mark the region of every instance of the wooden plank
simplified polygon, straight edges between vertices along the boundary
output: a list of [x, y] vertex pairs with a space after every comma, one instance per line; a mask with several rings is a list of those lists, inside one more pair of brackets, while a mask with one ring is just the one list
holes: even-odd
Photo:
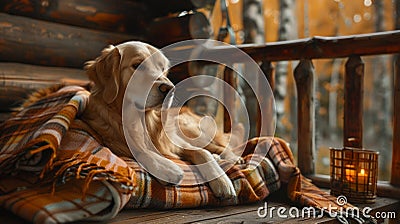
[[58, 82], [65, 80], [73, 80], [88, 81], [88, 77], [86, 75], [84, 69], [79, 69], [59, 67], [53, 67], [39, 66], [17, 63], [12, 63], [0, 62], [0, 79], [2, 80], [0, 84], [1, 85], [6, 81], [10, 79], [16, 79], [32, 81], [34, 80], [38, 81], [39, 80], [43, 81]]
[[[264, 202], [254, 203], [255, 204], [232, 206], [226, 206], [218, 208], [214, 207], [191, 209], [164, 210], [160, 211], [148, 209], [124, 209], [113, 219], [108, 222], [109, 223], [119, 224], [140, 223], [319, 223], [323, 224], [334, 223], [338, 223], [337, 219], [326, 217], [319, 219], [312, 219], [304, 218], [290, 219], [280, 218], [275, 215], [272, 219], [268, 217], [264, 218], [258, 216], [257, 211], [259, 207], [264, 206]], [[359, 205], [361, 209], [366, 205], [372, 208], [371, 215], [378, 211], [383, 212], [393, 211], [399, 214], [400, 202], [394, 199], [378, 197], [375, 204]], [[7, 223], [26, 223], [22, 219], [5, 210], [0, 208], [0, 216], [2, 217], [2, 221], [7, 221]], [[291, 204], [281, 199], [277, 199], [276, 195], [271, 195], [272, 198], [268, 198], [268, 207], [281, 207], [290, 208]], [[289, 214], [287, 209], [285, 214]], [[78, 223], [88, 223], [83, 221]]]
[[[262, 94], [258, 94], [258, 98], [259, 96], [262, 101], [267, 101], [263, 104], [258, 103], [257, 109], [256, 136], [261, 136], [270, 135], [272, 134], [274, 130], [270, 130], [272, 127], [275, 128], [275, 125], [271, 125], [272, 122], [274, 122], [274, 103], [272, 98], [271, 97], [267, 98]], [[275, 86], [275, 78], [273, 73], [274, 69], [273, 64], [269, 61], [263, 61], [260, 66], [261, 69], [264, 74], [265, 78], [267, 79], [272, 91], [274, 90]], [[265, 127], [264, 133], [261, 133], [261, 124], [262, 126], [261, 117], [261, 110], [265, 111], [264, 112], [268, 117], [265, 119], [267, 123], [263, 128], [264, 129]], [[262, 89], [260, 88], [265, 88], [265, 86], [261, 86], [261, 82], [259, 82], [259, 86], [258, 87], [260, 91]], [[263, 105], [266, 107], [262, 108], [259, 107]], [[259, 77], [257, 78], [261, 78], [263, 77]]]
[[314, 174], [315, 172], [314, 156], [315, 154], [315, 117], [314, 94], [314, 68], [311, 60], [303, 59], [297, 66], [294, 71], [294, 75], [297, 89], [298, 127], [298, 166], [301, 171], [303, 175]]
[[[223, 94], [224, 93], [223, 97], [224, 103], [224, 132], [230, 132], [232, 127], [232, 125], [235, 121], [235, 95], [231, 94], [233, 92], [227, 87], [229, 86], [224, 86]], [[233, 70], [227, 66], [226, 66], [224, 70], [224, 81], [236, 90], [238, 85], [237, 80], [237, 75], [234, 70]]]
[[48, 1], [26, 0], [2, 0], [0, 3], [0, 11], [10, 14], [28, 17], [48, 21], [76, 26], [93, 29], [114, 32], [125, 32], [138, 35], [141, 34], [150, 20], [150, 13], [146, 13], [152, 9], [148, 9], [144, 2], [120, 0], [56, 0]]
[[140, 220], [141, 221], [137, 223], [148, 222], [150, 222], [161, 217], [165, 217], [163, 218], [168, 219], [169, 216], [174, 215], [174, 210], [165, 210], [159, 211], [151, 209], [124, 209], [113, 219], [112, 219], [110, 223], [126, 223], [138, 221]]
[[[388, 54], [392, 54], [400, 52], [400, 31], [396, 30], [397, 31], [391, 31], [374, 33], [357, 35], [334, 37], [317, 37], [288, 41], [282, 41], [263, 44], [259, 45], [253, 44], [245, 44], [236, 46], [257, 61], [267, 60], [270, 61], [295, 60], [305, 59], [338, 58], [347, 57], [351, 55], [367, 55]], [[221, 58], [228, 58], [232, 63], [243, 59], [236, 49], [224, 46], [219, 46], [203, 51], [204, 57], [212, 58], [214, 54]]]
[[[141, 209], [139, 210], [122, 210], [110, 223], [120, 224], [137, 223], [222, 223], [306, 223], [322, 223], [326, 224], [331, 223], [339, 223], [335, 218], [325, 217], [314, 219], [312, 217], [296, 218], [290, 218], [289, 213], [289, 208], [294, 205], [286, 200], [280, 195], [271, 195], [267, 201], [267, 208], [276, 207], [274, 208], [283, 207], [287, 210], [282, 214], [288, 216], [287, 218], [278, 216], [276, 210], [274, 211], [272, 219], [268, 214], [264, 217], [258, 215], [258, 211], [260, 207], [265, 207], [264, 201], [248, 205], [228, 206], [218, 208], [214, 207], [191, 209], [165, 210], [161, 211]], [[395, 212], [399, 211], [400, 202], [394, 199], [378, 197], [375, 204], [362, 204], [358, 205], [361, 209], [366, 206], [371, 207], [372, 210], [370, 214], [375, 214], [377, 211], [382, 212], [394, 211]]]
[[95, 59], [100, 53], [103, 48], [110, 44], [115, 44], [129, 40], [137, 40], [141, 37], [92, 30], [53, 23], [0, 13], [0, 61], [9, 62], [17, 62], [40, 65], [82, 68], [85, 61]]
[[393, 98], [394, 96], [393, 113], [393, 138], [392, 155], [392, 159], [391, 178], [390, 180], [393, 185], [400, 187], [400, 57], [398, 54], [396, 57], [394, 80], [394, 85], [393, 89], [394, 91]]
[[362, 148], [363, 142], [363, 88], [364, 66], [363, 62], [359, 56], [351, 56], [348, 60], [346, 64], [346, 70], [344, 92], [344, 116], [343, 141], [343, 145], [347, 147], [351, 147]]
[[[159, 211], [155, 212], [150, 210], [147, 214], [145, 213], [141, 213], [140, 212], [138, 216], [134, 211], [124, 210], [120, 213], [126, 217], [126, 219], [122, 220], [117, 216], [111, 223], [126, 224], [135, 222], [144, 223], [164, 223], [168, 222], [179, 223], [194, 223], [199, 222], [204, 223], [208, 221], [221, 218], [226, 219], [231, 216], [239, 214], [244, 214], [248, 213], [257, 216], [257, 209], [265, 204], [262, 202], [248, 205], [230, 206], [226, 206], [217, 208], [215, 207], [204, 208], [194, 209], [188, 209], [168, 210], [166, 214]], [[271, 206], [283, 206], [286, 204], [282, 203], [271, 202]], [[130, 216], [125, 213], [132, 214]], [[146, 210], [141, 210], [143, 212]]]
[[[316, 219], [311, 217], [299, 218], [292, 218], [287, 214], [281, 214], [281, 216], [288, 215], [288, 218], [280, 218], [276, 217], [272, 218], [269, 217], [263, 218], [258, 217], [256, 212], [252, 212], [251, 214], [246, 213], [242, 214], [237, 214], [227, 217], [220, 218], [216, 219], [206, 220], [199, 222], [195, 222], [193, 223], [211, 224], [215, 223], [216, 224], [259, 224], [263, 223], [264, 224], [274, 223], [287, 224], [299, 224], [297, 223], [304, 224], [314, 223], [323, 224], [338, 224], [338, 221], [332, 218], [324, 217]], [[282, 207], [286, 207], [286, 211], [288, 211], [290, 207], [284, 206]]]

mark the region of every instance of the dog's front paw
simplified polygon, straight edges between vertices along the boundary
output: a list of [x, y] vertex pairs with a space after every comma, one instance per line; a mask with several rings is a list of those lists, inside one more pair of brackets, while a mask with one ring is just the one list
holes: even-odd
[[231, 181], [227, 176], [226, 174], [223, 175], [215, 179], [210, 181], [209, 184], [211, 190], [216, 197], [223, 199], [227, 199], [232, 198], [236, 196], [236, 192], [234, 187]]
[[174, 185], [179, 184], [182, 180], [184, 176], [184, 171], [176, 164], [172, 161], [167, 159], [161, 161], [160, 160], [158, 165], [156, 166], [149, 166], [146, 170], [159, 180], [159, 182], [165, 185], [173, 184]]
[[170, 164], [166, 164], [159, 169], [157, 174], [160, 180], [167, 182], [169, 184], [175, 184], [173, 185], [179, 184], [182, 180], [184, 176], [184, 172], [178, 165], [173, 162], [169, 160]]

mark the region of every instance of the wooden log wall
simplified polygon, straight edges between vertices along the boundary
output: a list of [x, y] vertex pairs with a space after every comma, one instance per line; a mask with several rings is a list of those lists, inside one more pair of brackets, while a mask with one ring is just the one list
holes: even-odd
[[[131, 40], [140, 40], [161, 47], [176, 41], [197, 38], [207, 38], [211, 35], [209, 21], [201, 12], [195, 12], [198, 8], [211, 7], [216, 0], [186, 0], [182, 1], [174, 0], [37, 0], [1, 0], [0, 5], [0, 97], [1, 112], [7, 113], [20, 103], [28, 94], [36, 89], [61, 82], [78, 83], [87, 80], [82, 69], [85, 62], [98, 56], [103, 48], [110, 44], [116, 44]], [[179, 68], [172, 72], [178, 82], [187, 74], [187, 68]], [[187, 11], [185, 16], [178, 15], [183, 11]], [[0, 114], [0, 121], [3, 120]]]
[[135, 34], [140, 36], [146, 28], [147, 21], [151, 20], [148, 7], [144, 2], [120, 0], [40, 0], [2, 0], [0, 3], [0, 8], [2, 12], [14, 15], [23, 16], [46, 21], [105, 31]]
[[[0, 48], [0, 61], [6, 61], [55, 66], [60, 66], [81, 68], [84, 62], [97, 56], [102, 49], [109, 44], [115, 44], [129, 40], [140, 40], [149, 42], [154, 45], [161, 47], [177, 41], [196, 38], [209, 38], [211, 34], [211, 29], [207, 18], [200, 12], [192, 13], [182, 16], [157, 17], [153, 9], [159, 9], [161, 5], [168, 5], [165, 10], [172, 13], [181, 9], [175, 3], [176, 9], [171, 8], [174, 4], [169, 5], [155, 0], [147, 2], [143, 1], [113, 0], [85, 0], [81, 1], [75, 0], [56, 0], [50, 1], [44, 0], [40, 1], [34, 0], [5, 0], [0, 3], [0, 26], [0, 40], [4, 43]], [[190, 10], [196, 9], [196, 5], [187, 0], [181, 2], [187, 2], [185, 9]], [[150, 4], [158, 3], [157, 7], [150, 8]], [[198, 1], [203, 5], [211, 1]], [[173, 3], [177, 1], [169, 0]]]
[[1, 82], [0, 87], [0, 122], [4, 120], [10, 116], [10, 112], [16, 111], [21, 103], [25, 100], [30, 93], [40, 88], [44, 88], [56, 84], [72, 84], [76, 85], [87, 86], [89, 82], [84, 71], [80, 69], [76, 69], [57, 67], [48, 67], [31, 65], [16, 63], [8, 63], [0, 62], [0, 78]]
[[0, 13], [0, 31], [1, 35], [0, 56], [0, 60], [6, 62], [16, 62], [49, 66], [57, 66], [78, 68], [82, 68], [86, 61], [96, 58], [104, 47], [110, 44], [116, 44], [125, 41], [139, 39], [139, 37], [125, 34], [120, 34], [94, 30], [37, 20], [24, 17]]

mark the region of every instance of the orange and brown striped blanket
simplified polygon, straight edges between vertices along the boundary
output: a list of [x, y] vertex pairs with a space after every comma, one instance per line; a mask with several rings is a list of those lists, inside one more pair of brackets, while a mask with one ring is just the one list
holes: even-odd
[[[188, 180], [184, 179], [181, 185], [174, 186], [161, 184], [132, 159], [116, 157], [112, 151], [98, 142], [95, 132], [78, 118], [88, 101], [89, 92], [80, 87], [64, 87], [24, 109], [0, 126], [0, 206], [31, 222], [38, 223], [61, 223], [82, 220], [106, 220], [116, 216], [121, 209], [148, 208], [181, 208], [243, 204], [262, 200], [283, 186], [287, 188], [288, 196], [293, 202], [306, 206], [323, 207], [335, 202], [336, 199], [321, 191], [300, 175], [299, 169], [294, 165], [291, 151], [283, 140], [276, 138], [256, 138], [247, 142], [243, 156], [246, 163], [234, 166], [226, 172], [236, 188], [237, 197], [231, 199], [223, 200], [214, 197], [206, 184], [187, 184]], [[185, 170], [188, 178], [196, 178], [191, 170]], [[268, 156], [260, 157], [253, 153], [256, 149]], [[220, 167], [229, 166], [228, 162], [220, 160]], [[178, 163], [185, 163], [185, 161], [174, 161]]]

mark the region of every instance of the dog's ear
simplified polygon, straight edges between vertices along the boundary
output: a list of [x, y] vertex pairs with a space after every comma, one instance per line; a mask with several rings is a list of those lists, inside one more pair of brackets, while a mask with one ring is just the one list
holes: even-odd
[[119, 90], [120, 74], [120, 64], [121, 56], [118, 49], [112, 45], [102, 51], [102, 55], [94, 61], [90, 61], [86, 63], [85, 68], [86, 72], [89, 77], [95, 84], [95, 92], [101, 90], [102, 90], [103, 94], [103, 98], [105, 102], [109, 104], [113, 102], [116, 98], [118, 94]]

